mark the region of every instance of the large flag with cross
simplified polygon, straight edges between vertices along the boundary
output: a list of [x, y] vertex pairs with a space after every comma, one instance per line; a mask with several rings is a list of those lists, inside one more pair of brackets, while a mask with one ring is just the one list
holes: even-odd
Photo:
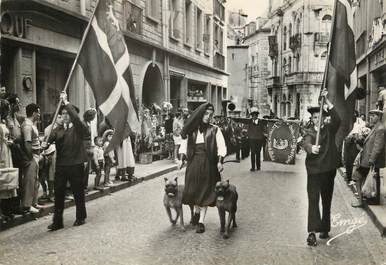
[[95, 97], [97, 106], [109, 122], [114, 129], [114, 134], [107, 151], [111, 150], [118, 146], [128, 135], [130, 131], [136, 133], [140, 133], [140, 124], [138, 116], [138, 108], [136, 104], [135, 91], [130, 64], [130, 56], [118, 21], [114, 13], [113, 6], [113, 0], [99, 0], [99, 1], [91, 21], [91, 26], [79, 55], [79, 63], [83, 70], [85, 77], [92, 89]]
[[351, 0], [335, 0], [334, 16], [332, 24], [328, 63], [325, 75], [325, 85], [328, 90], [328, 96], [339, 114], [341, 120], [341, 124], [336, 136], [336, 143], [340, 151], [344, 139], [351, 129], [353, 125], [355, 102], [358, 98], [357, 77], [357, 73], [355, 51], [355, 43], [353, 27], [353, 8]]

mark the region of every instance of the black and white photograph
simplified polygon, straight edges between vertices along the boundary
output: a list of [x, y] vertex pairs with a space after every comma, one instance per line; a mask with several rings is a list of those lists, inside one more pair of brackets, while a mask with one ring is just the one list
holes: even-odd
[[0, 0], [0, 265], [331, 265], [386, 265], [386, 0]]

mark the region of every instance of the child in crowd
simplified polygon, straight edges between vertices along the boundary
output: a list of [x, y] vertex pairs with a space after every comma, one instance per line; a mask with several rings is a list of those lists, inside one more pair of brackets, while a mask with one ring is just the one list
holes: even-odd
[[102, 172], [102, 170], [104, 167], [104, 156], [103, 141], [102, 137], [98, 136], [94, 138], [94, 140], [95, 146], [93, 154], [93, 162], [94, 170], [96, 174], [94, 185], [94, 189], [97, 190], [103, 189], [100, 185], [100, 180]]
[[111, 186], [110, 177], [110, 171], [112, 167], [116, 164], [114, 151], [113, 150], [107, 153], [105, 152], [112, 138], [114, 131], [110, 129], [109, 129], [105, 131], [103, 135], [103, 142], [104, 158], [105, 164], [104, 171], [105, 175], [104, 182], [104, 186]]

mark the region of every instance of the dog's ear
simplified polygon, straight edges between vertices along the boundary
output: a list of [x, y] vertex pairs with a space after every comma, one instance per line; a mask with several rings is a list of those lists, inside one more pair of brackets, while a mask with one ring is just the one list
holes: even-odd
[[228, 179], [226, 181], [229, 185], [229, 179]]
[[177, 183], [178, 177], [175, 177], [174, 181], [175, 179], [175, 183], [176, 181]]
[[166, 183], [168, 180], [169, 179], [165, 177], [164, 179]]

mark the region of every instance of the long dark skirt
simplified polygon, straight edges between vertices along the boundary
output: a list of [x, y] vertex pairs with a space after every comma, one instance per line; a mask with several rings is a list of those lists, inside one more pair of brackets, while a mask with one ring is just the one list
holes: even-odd
[[218, 172], [217, 165], [210, 162], [205, 151], [204, 144], [197, 144], [195, 148], [196, 148], [195, 153], [192, 160], [188, 161], [185, 178], [185, 187], [183, 195], [183, 203], [188, 205], [209, 206], [215, 206], [216, 201], [215, 188], [216, 183], [221, 180], [220, 173]]

